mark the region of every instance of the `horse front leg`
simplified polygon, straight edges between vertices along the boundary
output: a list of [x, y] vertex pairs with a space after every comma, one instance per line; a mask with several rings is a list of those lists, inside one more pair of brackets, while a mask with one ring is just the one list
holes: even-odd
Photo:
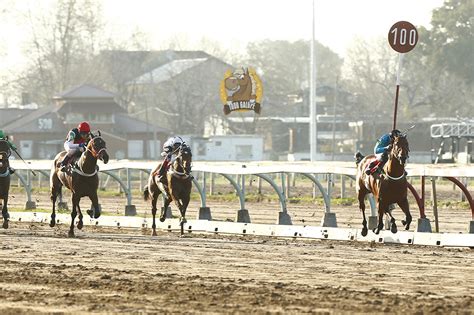
[[411, 222], [412, 222], [412, 216], [410, 212], [409, 207], [408, 199], [406, 197], [405, 199], [397, 203], [405, 214], [406, 218], [404, 218], [406, 219], [401, 221], [404, 226], [405, 226], [405, 230], [409, 230]]
[[90, 201], [91, 200], [93, 208], [93, 210], [87, 210], [87, 212], [91, 218], [98, 219], [101, 215], [101, 211], [98, 200], [97, 191], [89, 196]]
[[378, 224], [377, 226], [373, 231], [377, 236], [384, 227], [383, 219], [384, 217], [384, 213], [388, 210], [388, 206], [385, 206], [379, 199], [378, 206]]
[[189, 196], [186, 196], [181, 199], [174, 199], [176, 200], [175, 202], [180, 211], [180, 221], [181, 235], [184, 235], [184, 225], [187, 221], [185, 217], [187, 208], [190, 200]]
[[83, 227], [83, 216], [82, 212], [80, 208], [80, 198], [77, 198], [77, 209], [79, 221], [77, 225], [77, 227], [80, 231]]
[[398, 229], [395, 222], [396, 222], [395, 218], [393, 216], [391, 211], [389, 210], [388, 209], [387, 214], [390, 218], [390, 229], [393, 234], [397, 233]]
[[77, 215], [77, 205], [75, 196], [73, 193], [72, 200], [72, 204], [71, 221], [70, 228], [68, 233], [68, 237], [75, 237], [74, 230], [74, 222]]
[[164, 222], [166, 218], [166, 212], [168, 208], [171, 201], [170, 199], [166, 198], [164, 194], [163, 193], [164, 199], [164, 205], [161, 210], [160, 217], [160, 222]]
[[2, 217], [3, 215], [3, 225], [2, 225], [4, 229], [8, 229], [9, 225], [9, 216], [10, 218], [8, 211], [8, 196], [7, 196], [3, 198]]

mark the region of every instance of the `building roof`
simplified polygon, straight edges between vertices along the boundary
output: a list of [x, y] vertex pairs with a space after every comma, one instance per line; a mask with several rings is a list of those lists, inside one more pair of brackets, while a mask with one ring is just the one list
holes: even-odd
[[116, 95], [112, 93], [95, 86], [87, 84], [81, 84], [83, 85], [76, 86], [57, 95], [52, 98], [55, 99], [86, 99], [84, 98], [91, 99], [89, 98], [98, 99], [109, 99], [113, 100]]
[[176, 76], [187, 70], [196, 66], [210, 59], [208, 58], [197, 58], [193, 59], [186, 59], [174, 60], [163, 65], [138, 77], [133, 80], [133, 84], [155, 84], [167, 81]]
[[116, 129], [123, 133], [127, 134], [132, 133], [141, 133], [152, 132], [156, 129], [156, 132], [165, 133], [170, 133], [170, 130], [166, 129], [167, 128], [158, 127], [149, 123], [148, 124], [144, 121], [127, 115], [128, 114], [116, 114], [115, 119], [115, 123]]
[[172, 50], [154, 51], [135, 51], [113, 50], [103, 50], [99, 55], [97, 60], [101, 67], [113, 77], [114, 81], [119, 82], [127, 82], [174, 60], [186, 59], [207, 58], [211, 56], [203, 51], [176, 51]]
[[[11, 122], [3, 127], [8, 133], [15, 132], [37, 132], [40, 130], [47, 130], [51, 129], [54, 130], [58, 126], [64, 125], [55, 112], [55, 106], [46, 106], [32, 111], [28, 109], [28, 113], [22, 115], [22, 117], [18, 119]], [[51, 128], [47, 128], [41, 129], [38, 123], [38, 119], [43, 118], [43, 117], [52, 119], [51, 124], [52, 122]]]
[[30, 109], [9, 108], [1, 108], [0, 111], [0, 129], [3, 129], [5, 125], [10, 124], [14, 121], [21, 118], [34, 110]]

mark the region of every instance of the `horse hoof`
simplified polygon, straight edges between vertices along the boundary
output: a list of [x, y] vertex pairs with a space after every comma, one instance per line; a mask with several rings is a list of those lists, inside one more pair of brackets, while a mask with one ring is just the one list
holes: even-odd
[[88, 210], [86, 211], [88, 215], [92, 218], [94, 218], [94, 214], [92, 210]]
[[51, 220], [49, 225], [50, 227], [54, 227], [56, 223], [55, 220]]
[[404, 227], [406, 225], [406, 221], [405, 220], [401, 220], [401, 222], [403, 225]]
[[152, 235], [153, 236], [157, 236], [156, 230], [153, 230]]
[[79, 221], [77, 225], [77, 227], [80, 231], [83, 227], [83, 222], [81, 221]]
[[69, 231], [68, 233], [68, 237], [70, 238], [74, 238], [75, 236], [74, 232], [73, 231]]
[[368, 232], [368, 229], [365, 227], [364, 227], [361, 232], [361, 234], [363, 237], [367, 236]]
[[380, 230], [376, 228], [376, 229], [373, 230], [373, 231], [377, 236], [379, 234]]
[[398, 230], [397, 227], [395, 223], [392, 223], [391, 225], [391, 229], [390, 229], [393, 234], [397, 233]]
[[100, 211], [96, 211], [95, 214], [94, 218], [97, 219], [101, 216], [101, 212]]
[[160, 222], [164, 222], [166, 218], [165, 217], [161, 217], [159, 218]]
[[3, 223], [3, 227], [4, 229], [8, 229], [9, 225], [9, 220], [4, 220]]

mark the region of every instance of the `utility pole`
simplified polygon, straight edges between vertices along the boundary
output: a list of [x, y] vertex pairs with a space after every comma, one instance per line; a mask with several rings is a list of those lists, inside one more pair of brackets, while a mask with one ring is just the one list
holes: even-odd
[[310, 71], [311, 75], [310, 80], [310, 119], [309, 123], [310, 135], [310, 157], [311, 161], [315, 161], [317, 152], [317, 118], [316, 91], [316, 68], [315, 45], [315, 0], [312, 0], [312, 33], [310, 59]]

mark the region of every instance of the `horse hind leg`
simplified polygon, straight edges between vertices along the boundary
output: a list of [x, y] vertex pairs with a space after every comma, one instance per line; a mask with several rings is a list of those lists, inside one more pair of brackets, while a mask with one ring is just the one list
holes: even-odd
[[157, 236], [156, 229], [156, 222], [157, 204], [159, 193], [155, 193], [153, 194], [152, 195], [152, 219], [152, 236]]
[[390, 217], [390, 229], [393, 234], [397, 233], [398, 229], [396, 223], [395, 223], [396, 221], [391, 212], [392, 211], [387, 211], [387, 215], [391, 216]]
[[4, 229], [8, 229], [9, 225], [9, 218], [10, 216], [8, 212], [8, 207], [7, 205], [8, 201], [8, 197], [5, 197], [3, 200], [2, 213], [3, 219], [3, 223], [2, 225]]
[[162, 207], [160, 215], [160, 222], [164, 222], [166, 218], [166, 213], [170, 203], [171, 202], [170, 199], [166, 198], [165, 199], [164, 206]]
[[359, 206], [360, 210], [362, 213], [363, 219], [362, 223], [363, 227], [361, 233], [361, 235], [365, 237], [368, 233], [368, 229], [366, 217], [365, 212], [365, 199], [364, 201], [365, 196], [362, 196], [360, 193], [358, 198], [359, 200]]
[[61, 184], [56, 174], [54, 173], [51, 177], [51, 185], [50, 198], [52, 202], [52, 207], [53, 205], [52, 211], [50, 225], [50, 227], [54, 227], [56, 223], [56, 203], [58, 195], [61, 193]]

